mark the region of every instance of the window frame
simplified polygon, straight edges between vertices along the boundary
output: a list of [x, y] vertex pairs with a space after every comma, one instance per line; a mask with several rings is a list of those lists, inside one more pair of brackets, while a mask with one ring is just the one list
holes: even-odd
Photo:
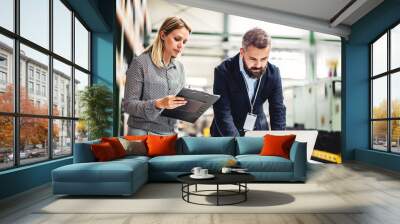
[[[391, 123], [394, 121], [400, 121], [400, 117], [392, 117], [392, 105], [391, 92], [392, 88], [391, 83], [392, 76], [399, 72], [400, 72], [400, 67], [395, 68], [391, 69], [391, 60], [392, 62], [391, 53], [391, 33], [392, 29], [400, 25], [400, 21], [397, 21], [374, 39], [368, 44], [369, 50], [369, 100], [370, 98], [369, 105], [369, 144], [369, 150], [384, 152], [398, 155], [400, 152], [392, 152], [392, 127]], [[386, 77], [387, 94], [387, 104], [386, 106], [387, 114], [386, 118], [373, 118], [373, 88], [374, 90], [373, 82], [374, 80], [382, 77]], [[387, 63], [385, 72], [374, 75], [373, 72], [373, 44], [377, 42], [382, 36], [387, 35]], [[387, 130], [386, 131], [387, 138], [386, 139], [386, 151], [381, 150], [374, 148], [373, 123], [377, 121], [386, 121]]]
[[[80, 118], [75, 116], [75, 108], [71, 107], [71, 114], [66, 116], [58, 115], [60, 116], [53, 115], [53, 65], [53, 58], [71, 67], [71, 104], [74, 105], [75, 101], [75, 90], [74, 86], [75, 78], [75, 69], [87, 74], [89, 78], [88, 86], [92, 85], [91, 53], [92, 45], [91, 41], [92, 31], [82, 19], [65, 0], [59, 0], [71, 13], [70, 24], [71, 22], [71, 58], [68, 59], [54, 52], [53, 45], [53, 23], [54, 19], [53, 15], [53, 0], [48, 0], [49, 4], [49, 45], [48, 49], [20, 35], [20, 0], [13, 0], [14, 19], [14, 30], [12, 31], [0, 26], [0, 34], [13, 40], [12, 69], [14, 80], [14, 108], [13, 112], [0, 112], [0, 116], [11, 116], [13, 119], [13, 149], [14, 157], [13, 166], [10, 167], [0, 168], [0, 172], [21, 167], [45, 162], [50, 160], [63, 158], [72, 156], [74, 151], [75, 135], [75, 130], [76, 122]], [[20, 89], [21, 85], [20, 74], [20, 45], [22, 44], [47, 56], [49, 60], [48, 65], [47, 83], [45, 88], [48, 93], [45, 93], [48, 98], [48, 113], [45, 115], [20, 113]], [[28, 118], [43, 118], [47, 119], [48, 125], [47, 147], [48, 153], [47, 158], [36, 162], [21, 164], [20, 153], [20, 119], [25, 117]], [[71, 121], [71, 154], [60, 156], [54, 156], [53, 138], [53, 123], [58, 120]], [[79, 21], [88, 32], [88, 70], [75, 63], [75, 18]], [[31, 81], [29, 71], [30, 65], [27, 64], [26, 82], [33, 81], [34, 87], [37, 82], [42, 84], [41, 71], [39, 78], [36, 83], [36, 68], [33, 71], [33, 78]], [[43, 96], [41, 94], [37, 96]]]

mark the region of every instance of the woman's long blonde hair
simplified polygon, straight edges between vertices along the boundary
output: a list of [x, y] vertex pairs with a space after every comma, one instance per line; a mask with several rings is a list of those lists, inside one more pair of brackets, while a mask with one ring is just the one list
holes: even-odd
[[161, 38], [161, 31], [163, 31], [166, 36], [176, 29], [185, 28], [191, 33], [191, 29], [187, 23], [182, 19], [178, 17], [174, 16], [171, 17], [168, 17], [163, 23], [159, 29], [156, 36], [151, 45], [150, 45], [146, 48], [144, 52], [148, 52], [151, 51], [151, 54], [150, 54], [152, 62], [158, 67], [160, 68], [164, 66], [162, 59], [163, 55], [163, 41]]

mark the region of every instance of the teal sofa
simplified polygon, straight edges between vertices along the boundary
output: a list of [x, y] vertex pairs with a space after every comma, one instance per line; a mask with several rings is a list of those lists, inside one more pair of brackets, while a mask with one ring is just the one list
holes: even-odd
[[306, 156], [306, 143], [294, 142], [292, 146], [289, 159], [273, 156], [259, 156], [263, 143], [263, 137], [182, 137], [177, 140], [177, 155], [152, 157], [142, 156], [129, 156], [116, 160], [104, 162], [96, 162], [89, 145], [99, 142], [95, 141], [75, 144], [74, 157], [74, 163], [52, 170], [52, 185], [54, 194], [81, 195], [132, 195], [142, 186], [148, 182], [176, 181], [176, 177], [181, 174], [190, 172], [192, 168], [198, 166], [209, 169], [210, 172], [219, 172], [228, 160], [236, 160], [241, 168], [247, 168], [249, 172], [255, 176], [257, 182], [305, 182], [307, 165]]

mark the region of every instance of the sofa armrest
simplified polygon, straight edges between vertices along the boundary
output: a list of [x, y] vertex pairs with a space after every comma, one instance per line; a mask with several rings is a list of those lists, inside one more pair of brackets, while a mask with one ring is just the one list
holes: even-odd
[[306, 179], [307, 165], [307, 143], [303, 142], [299, 142], [295, 141], [292, 145], [290, 152], [290, 159], [293, 163], [294, 168], [293, 177], [295, 181], [305, 181]]
[[84, 142], [80, 143], [76, 143], [74, 144], [73, 163], [78, 163], [95, 162], [96, 160], [91, 150], [91, 145], [100, 143], [100, 140], [95, 140], [93, 141]]

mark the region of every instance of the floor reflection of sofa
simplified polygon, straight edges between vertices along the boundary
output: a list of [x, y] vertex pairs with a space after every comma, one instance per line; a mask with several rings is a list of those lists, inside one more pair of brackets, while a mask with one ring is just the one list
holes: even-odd
[[152, 157], [142, 156], [129, 156], [116, 160], [104, 162], [96, 162], [91, 150], [90, 145], [100, 141], [93, 141], [75, 144], [74, 163], [53, 170], [52, 175], [53, 180], [52, 185], [54, 194], [82, 195], [131, 195], [147, 182], [176, 181], [176, 177], [181, 174], [190, 172], [192, 168], [198, 166], [209, 169], [210, 172], [218, 172], [228, 161], [233, 159], [237, 161], [240, 167], [245, 168], [256, 177], [256, 181], [263, 182], [305, 182], [307, 165], [306, 148], [306, 143], [294, 142], [290, 151], [290, 159], [274, 156], [259, 156], [263, 143], [263, 137], [182, 137], [177, 140], [177, 155]]

